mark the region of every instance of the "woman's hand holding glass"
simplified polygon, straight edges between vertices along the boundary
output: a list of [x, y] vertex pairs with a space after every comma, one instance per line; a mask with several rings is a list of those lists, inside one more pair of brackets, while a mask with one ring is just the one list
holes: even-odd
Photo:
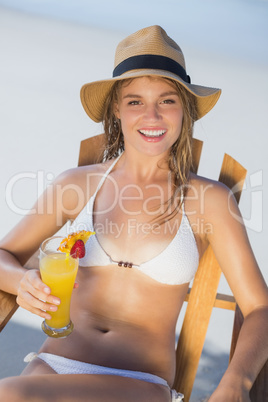
[[60, 305], [61, 300], [57, 297], [51, 294], [50, 288], [42, 281], [39, 269], [31, 269], [26, 272], [21, 281], [18, 289], [17, 302], [21, 307], [47, 320], [51, 319], [50, 311], [53, 312], [57, 311], [58, 305]]

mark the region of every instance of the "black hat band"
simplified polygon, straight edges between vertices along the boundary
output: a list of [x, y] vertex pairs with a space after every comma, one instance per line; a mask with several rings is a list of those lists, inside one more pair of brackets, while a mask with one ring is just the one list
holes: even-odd
[[180, 77], [184, 82], [191, 83], [190, 77], [186, 73], [185, 69], [178, 63], [172, 59], [164, 56], [158, 55], [138, 55], [129, 58], [120, 63], [113, 71], [113, 77], [120, 76], [126, 72], [131, 70], [142, 69], [156, 69], [168, 71]]

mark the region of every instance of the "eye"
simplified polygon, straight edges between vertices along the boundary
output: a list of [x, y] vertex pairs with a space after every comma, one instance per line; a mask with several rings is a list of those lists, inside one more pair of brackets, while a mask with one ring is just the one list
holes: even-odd
[[176, 103], [174, 99], [166, 99], [162, 101], [162, 103], [167, 104], [175, 104]]
[[137, 105], [141, 104], [141, 102], [137, 100], [132, 100], [134, 101], [131, 101], [127, 104], [130, 105]]

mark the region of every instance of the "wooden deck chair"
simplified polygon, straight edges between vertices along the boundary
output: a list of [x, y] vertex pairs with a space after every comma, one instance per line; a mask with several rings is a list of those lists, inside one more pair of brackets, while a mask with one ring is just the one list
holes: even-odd
[[[201, 355], [209, 322], [213, 307], [227, 309], [234, 312], [234, 321], [232, 339], [230, 351], [230, 360], [232, 359], [239, 333], [243, 320], [242, 314], [233, 296], [218, 294], [217, 291], [221, 275], [221, 271], [211, 247], [208, 247], [200, 262], [192, 287], [189, 291], [185, 301], [188, 303], [176, 350], [176, 374], [174, 383], [174, 387], [179, 392], [183, 393], [185, 397], [183, 402], [189, 402]], [[227, 154], [225, 154], [220, 174], [219, 180], [232, 189], [236, 186], [235, 196], [238, 202], [246, 175], [246, 171], [240, 164]], [[82, 141], [80, 148], [79, 160], [78, 165], [82, 166], [95, 163], [101, 160], [104, 150], [104, 135], [102, 134]], [[268, 360], [260, 373], [251, 391], [251, 398], [252, 402], [268, 402]], [[3, 329], [18, 307], [16, 303], [16, 297], [0, 290], [0, 332]], [[197, 173], [203, 142], [195, 139], [193, 146], [193, 154], [194, 158], [193, 171]], [[25, 266], [29, 268], [38, 266], [37, 253], [28, 262]]]

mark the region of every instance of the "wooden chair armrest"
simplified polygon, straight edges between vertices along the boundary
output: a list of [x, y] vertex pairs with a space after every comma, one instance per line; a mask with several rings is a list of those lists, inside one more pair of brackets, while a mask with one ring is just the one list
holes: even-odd
[[[251, 402], [261, 402], [268, 401], [268, 360], [267, 360], [257, 377], [250, 392], [250, 398]], [[244, 319], [241, 311], [238, 305], [236, 305], [234, 320], [232, 339], [230, 352], [230, 356], [229, 360], [230, 362], [235, 351], [236, 345], [243, 322]]]
[[250, 396], [251, 402], [261, 402], [268, 401], [268, 359], [265, 365], [264, 365], [257, 378], [250, 392]]
[[16, 302], [16, 296], [0, 290], [0, 333], [18, 308], [18, 306]]

